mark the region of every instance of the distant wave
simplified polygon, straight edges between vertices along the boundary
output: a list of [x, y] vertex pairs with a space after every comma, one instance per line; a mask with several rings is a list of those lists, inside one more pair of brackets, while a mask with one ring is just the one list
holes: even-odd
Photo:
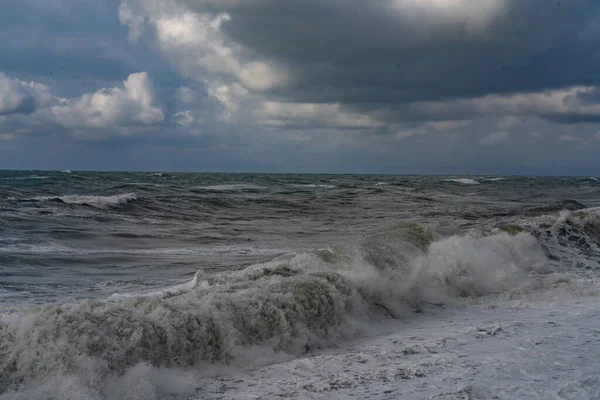
[[590, 180], [596, 182], [600, 182], [600, 180], [598, 178], [594, 177], [587, 177], [585, 178], [579, 178], [582, 180]]
[[116, 195], [104, 196], [80, 195], [45, 196], [38, 196], [31, 199], [25, 199], [25, 201], [57, 201], [69, 204], [94, 206], [92, 207], [103, 208], [123, 204], [137, 199], [136, 193], [125, 193]]
[[199, 186], [194, 189], [197, 189], [211, 191], [229, 191], [250, 190], [262, 190], [266, 187], [257, 185], [247, 184], [220, 184], [222, 185], [217, 185]]
[[30, 175], [32, 176], [20, 177], [5, 177], [0, 179], [5, 180], [33, 180], [38, 179], [42, 180], [43, 179], [48, 179], [52, 177], [50, 176], [46, 176]]
[[336, 187], [335, 185], [321, 184], [292, 184], [291, 186], [295, 187], [312, 188], [322, 188], [331, 189]]
[[480, 182], [470, 178], [458, 178], [454, 179], [448, 179], [444, 181], [447, 182], [452, 182], [462, 184], [471, 185], [480, 184]]
[[0, 253], [7, 254], [21, 254], [76, 255], [80, 256], [91, 255], [108, 255], [112, 254], [121, 255], [154, 255], [158, 256], [163, 255], [198, 255], [202, 256], [219, 254], [220, 255], [230, 254], [259, 255], [268, 255], [281, 254], [282, 250], [278, 249], [254, 247], [237, 245], [227, 245], [215, 247], [167, 248], [131, 249], [87, 249], [70, 247], [59, 244], [25, 244], [21, 243], [13, 244], [0, 245]]
[[500, 181], [505, 180], [508, 178], [500, 177], [494, 177], [490, 178], [483, 178], [484, 180], [489, 181]]

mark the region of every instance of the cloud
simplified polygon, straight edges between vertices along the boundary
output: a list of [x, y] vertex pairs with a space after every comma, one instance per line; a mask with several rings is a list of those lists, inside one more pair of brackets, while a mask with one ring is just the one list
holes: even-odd
[[[6, 149], [22, 146], [22, 153], [37, 163], [48, 142], [65, 149], [89, 146], [90, 154], [112, 146], [145, 158], [140, 142], [146, 143], [152, 154], [172, 148], [173, 159], [164, 163], [187, 169], [252, 165], [261, 170], [337, 170], [385, 170], [389, 172], [462, 172], [481, 166], [506, 165], [507, 155], [542, 172], [558, 159], [570, 166], [597, 167], [598, 140], [591, 140], [600, 125], [600, 86], [597, 76], [600, 59], [596, 52], [600, 39], [600, 2], [589, 0], [563, 2], [503, 0], [472, 1], [466, 0], [300, 0], [124, 0], [70, 3], [24, 0], [10, 5], [0, 17], [0, 31], [6, 39], [0, 53], [4, 73], [0, 89], [0, 132], [4, 159], [11, 155]], [[590, 146], [564, 146], [559, 137], [573, 132]], [[10, 16], [26, 14], [42, 24], [25, 23]], [[226, 154], [237, 154], [244, 147], [244, 163]], [[519, 172], [516, 164], [499, 172]], [[535, 142], [539, 152], [532, 152], [526, 144]], [[489, 144], [503, 144], [501, 152]], [[565, 124], [580, 124], [573, 130]]]
[[58, 100], [50, 93], [49, 88], [42, 84], [34, 82], [27, 82], [16, 79], [10, 79], [4, 73], [0, 72], [0, 115], [6, 115], [18, 113], [21, 114], [33, 113], [36, 109], [44, 107]]
[[540, 141], [544, 139], [544, 137], [545, 137], [543, 133], [537, 132], [534, 131], [529, 133], [530, 138], [532, 138], [534, 142], [535, 141]]
[[[150, 78], [146, 72], [131, 73], [121, 86], [100, 89], [93, 93], [88, 93], [72, 98], [61, 98], [52, 94], [49, 87], [37, 82], [26, 82], [16, 79], [10, 79], [0, 72], [0, 132], [5, 140], [31, 134], [51, 134], [61, 132], [80, 138], [97, 138], [107, 137], [117, 134], [131, 134], [140, 132], [139, 128], [151, 126], [162, 123], [167, 119], [165, 110], [158, 104]], [[175, 126], [189, 126], [194, 120], [191, 112], [173, 109], [173, 118]]]
[[288, 103], [272, 101], [265, 101], [260, 104], [259, 108], [255, 111], [255, 115], [259, 124], [265, 126], [303, 128], [318, 127], [348, 129], [366, 129], [380, 127], [382, 123], [373, 119], [367, 115], [346, 111], [338, 104], [296, 103]]
[[559, 136], [559, 141], [562, 142], [570, 142], [575, 143], [573, 142], [579, 143], [577, 142], [582, 142], [582, 139], [579, 137], [569, 134], [564, 134]]
[[[545, 1], [490, 0], [476, 3], [464, 0], [388, 0], [372, 2], [358, 1], [310, 0], [292, 3], [282, 0], [259, 0], [239, 1], [121, 0], [119, 19], [134, 38], [146, 35], [183, 76], [205, 84], [210, 97], [223, 108], [218, 121], [295, 129], [299, 127], [343, 129], [357, 127], [379, 133], [386, 124], [390, 134], [398, 133], [397, 125], [412, 121], [425, 124], [442, 121], [467, 120], [487, 115], [505, 117], [498, 127], [504, 130], [515, 126], [520, 118], [531, 115], [562, 123], [600, 120], [600, 96], [596, 96], [596, 61], [590, 59], [589, 51], [596, 37], [595, 18], [600, 7], [590, 0], [557, 7]], [[335, 120], [329, 115], [333, 109], [341, 116]], [[569, 63], [565, 61], [566, 50], [573, 58]]]
[[497, 132], [491, 133], [480, 140], [480, 144], [490, 146], [510, 143], [510, 133], [506, 131]]
[[91, 94], [85, 94], [79, 98], [66, 101], [60, 105], [52, 107], [52, 112], [58, 123], [67, 127], [104, 128], [142, 124], [149, 125], [164, 120], [165, 116], [163, 111], [155, 102], [152, 84], [146, 72], [130, 74], [123, 84], [123, 88], [116, 87], [108, 89], [101, 89]]

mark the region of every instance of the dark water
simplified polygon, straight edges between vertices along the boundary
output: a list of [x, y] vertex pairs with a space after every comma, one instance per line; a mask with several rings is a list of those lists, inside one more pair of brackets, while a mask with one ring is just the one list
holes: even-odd
[[5, 304], [41, 303], [102, 296], [116, 292], [166, 286], [190, 278], [200, 266], [207, 272], [239, 268], [295, 250], [318, 248], [353, 240], [395, 223], [411, 221], [428, 224], [447, 234], [504, 223], [512, 223], [528, 217], [555, 213], [564, 208], [571, 209], [600, 206], [600, 183], [593, 178], [390, 176], [339, 175], [126, 173], [7, 171], [0, 173], [0, 303]]

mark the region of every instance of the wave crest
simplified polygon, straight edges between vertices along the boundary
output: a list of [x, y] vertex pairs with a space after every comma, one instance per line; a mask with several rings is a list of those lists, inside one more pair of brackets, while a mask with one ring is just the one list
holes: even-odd
[[99, 208], [103, 208], [120, 205], [137, 199], [136, 193], [124, 193], [122, 194], [104, 196], [82, 195], [45, 196], [39, 196], [31, 199], [35, 201], [58, 201], [66, 204], [85, 205], [91, 206]]
[[201, 370], [205, 363], [235, 364], [248, 362], [249, 349], [257, 348], [264, 354], [296, 356], [360, 334], [377, 319], [406, 316], [427, 304], [456, 301], [463, 297], [478, 297], [501, 292], [522, 284], [528, 279], [528, 274], [546, 261], [543, 250], [531, 235], [523, 232], [513, 236], [505, 233], [484, 237], [458, 236], [438, 240], [434, 232], [418, 224], [401, 224], [370, 236], [357, 245], [310, 252], [292, 253], [237, 271], [209, 275], [198, 273], [190, 283], [158, 293], [109, 301], [86, 301], [68, 306], [35, 308], [0, 323], [0, 392], [26, 387], [33, 388], [47, 387], [58, 380], [76, 380], [79, 390], [95, 394], [89, 398], [115, 398], [111, 384], [143, 364], [159, 368], [183, 368]]

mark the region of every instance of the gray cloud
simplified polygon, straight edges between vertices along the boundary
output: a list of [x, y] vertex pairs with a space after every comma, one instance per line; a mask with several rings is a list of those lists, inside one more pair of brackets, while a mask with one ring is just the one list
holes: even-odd
[[[160, 50], [183, 74], [206, 84], [216, 101], [226, 109], [229, 121], [237, 113], [244, 122], [267, 126], [296, 129], [300, 127], [379, 128], [384, 124], [392, 125], [412, 121], [439, 121], [471, 118], [487, 114], [507, 115], [518, 114], [536, 115], [559, 123], [596, 122], [600, 116], [595, 106], [600, 104], [595, 96], [599, 58], [590, 50], [597, 46], [600, 5], [588, 0], [579, 0], [562, 4], [539, 0], [524, 2], [513, 0], [493, 0], [475, 3], [464, 0], [434, 0], [426, 2], [411, 0], [381, 0], [370, 2], [351, 0], [346, 2], [314, 0], [290, 2], [280, 0], [224, 1], [219, 2], [174, 0], [169, 2], [122, 0], [120, 11], [121, 22], [130, 28], [130, 35], [138, 39], [144, 31], [154, 38]], [[333, 111], [356, 123], [334, 122], [328, 114]], [[554, 97], [554, 104], [546, 104], [545, 96]]]
[[0, 29], [6, 44], [0, 48], [0, 160], [20, 164], [21, 158], [11, 158], [20, 147], [24, 159], [53, 161], [43, 154], [46, 148], [72, 152], [70, 163], [106, 168], [112, 164], [103, 158], [118, 153], [122, 161], [118, 168], [144, 168], [157, 160], [144, 154], [165, 151], [164, 168], [189, 169], [235, 169], [390, 172], [468, 172], [468, 168], [499, 172], [537, 171], [560, 172], [561, 165], [582, 170], [596, 166], [600, 141], [594, 138], [600, 122], [600, 60], [596, 50], [600, 36], [600, 3], [590, 0], [551, 1], [486, 0], [346, 0], [114, 0], [73, 3], [66, 0], [24, 0], [3, 8]]

